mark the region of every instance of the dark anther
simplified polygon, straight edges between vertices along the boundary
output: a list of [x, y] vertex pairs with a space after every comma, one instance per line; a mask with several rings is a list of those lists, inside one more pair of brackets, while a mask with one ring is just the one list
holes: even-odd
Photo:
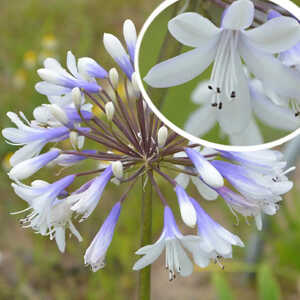
[[232, 91], [231, 96], [231, 98], [235, 98], [236, 96], [236, 92], [234, 91]]
[[216, 92], [220, 94], [221, 92], [221, 90], [218, 86], [216, 90], [218, 91]]
[[295, 117], [298, 117], [300, 115], [300, 111], [299, 111], [295, 113]]
[[218, 109], [221, 110], [222, 108], [222, 102], [220, 102], [219, 105]]
[[213, 90], [213, 87], [210, 85], [208, 85], [208, 89]]
[[211, 106], [214, 107], [218, 106], [218, 104], [216, 103], [212, 103]]

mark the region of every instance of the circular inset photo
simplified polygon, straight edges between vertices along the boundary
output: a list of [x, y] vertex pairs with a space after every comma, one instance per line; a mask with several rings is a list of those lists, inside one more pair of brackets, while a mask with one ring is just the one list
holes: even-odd
[[150, 16], [141, 33], [136, 65], [145, 97], [151, 107], [163, 120], [173, 124], [178, 133], [182, 134], [194, 141], [204, 141], [220, 145], [248, 146], [266, 144], [274, 145], [278, 141], [285, 141], [300, 133], [300, 39], [299, 8], [290, 1], [283, 1], [284, 7], [270, 1], [230, 0], [226, 1], [212, 0], [197, 0], [181, 1], [166, 1]]

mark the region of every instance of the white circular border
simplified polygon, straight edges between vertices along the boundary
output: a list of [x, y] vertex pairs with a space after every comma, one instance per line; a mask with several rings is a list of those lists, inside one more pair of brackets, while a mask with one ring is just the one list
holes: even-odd
[[[185, 131], [174, 124], [162, 114], [156, 106], [152, 102], [145, 89], [140, 75], [139, 64], [139, 60], [140, 50], [143, 38], [147, 30], [156, 17], [164, 10], [173, 4], [181, 0], [166, 0], [157, 7], [146, 20], [139, 34], [136, 47], [135, 68], [137, 75], [137, 82], [143, 96], [150, 108], [162, 122], [178, 134], [194, 143], [202, 145], [211, 148], [228, 151], [237, 151], [241, 152], [262, 150], [276, 147], [291, 140], [300, 134], [300, 127], [292, 133], [282, 138], [275, 141], [259, 145], [251, 146], [229, 146], [206, 141], [200, 138], [198, 138]], [[297, 18], [300, 19], [300, 8], [294, 3], [289, 0], [269, 0], [272, 2], [282, 7], [291, 13]]]

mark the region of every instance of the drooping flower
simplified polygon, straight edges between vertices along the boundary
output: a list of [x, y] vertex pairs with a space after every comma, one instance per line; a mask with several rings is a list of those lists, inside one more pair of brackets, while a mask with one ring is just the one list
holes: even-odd
[[12, 187], [17, 195], [24, 200], [29, 204], [28, 210], [33, 210], [26, 218], [21, 220], [22, 224], [26, 224], [25, 227], [31, 227], [35, 231], [42, 235], [46, 235], [49, 229], [49, 218], [52, 206], [59, 195], [74, 181], [75, 177], [74, 175], [69, 175], [51, 184], [44, 181], [37, 181], [33, 182], [31, 186], [24, 185], [19, 182], [17, 183], [12, 183]]
[[198, 202], [191, 198], [191, 200], [197, 212], [197, 220], [198, 234], [201, 238], [202, 242], [201, 246], [204, 251], [210, 254], [210, 258], [217, 261], [221, 257], [228, 258], [232, 258], [232, 245], [237, 246], [244, 247], [244, 244], [239, 237], [231, 233], [213, 220], [203, 209]]
[[[137, 261], [133, 267], [134, 270], [139, 270], [154, 262], [161, 254], [165, 248], [166, 254], [165, 264], [169, 274], [169, 280], [171, 281], [175, 278], [177, 273], [184, 277], [190, 275], [193, 271], [193, 265], [190, 259], [184, 250], [183, 246], [191, 250], [191, 244], [195, 244], [200, 243], [200, 238], [197, 238], [193, 241], [185, 241], [185, 237], [181, 233], [178, 228], [174, 217], [170, 208], [167, 205], [164, 209], [164, 227], [161, 235], [159, 239], [152, 245], [147, 245], [139, 249], [136, 253], [138, 255], [145, 255]], [[202, 260], [203, 253], [194, 251], [194, 255], [199, 256], [199, 261], [203, 261]]]
[[196, 13], [184, 13], [177, 16], [170, 21], [168, 27], [171, 34], [182, 44], [197, 48], [158, 64], [152, 68], [144, 79], [151, 87], [169, 87], [185, 83], [199, 75], [214, 61], [214, 65], [208, 87], [213, 93], [211, 106], [218, 108], [217, 119], [224, 131], [229, 134], [236, 134], [246, 129], [249, 125], [251, 117], [251, 107], [248, 81], [243, 70], [241, 59], [243, 59], [248, 69], [252, 73], [267, 86], [271, 86], [276, 91], [288, 96], [297, 96], [300, 92], [300, 77], [298, 73], [284, 65], [271, 54], [281, 52], [290, 48], [300, 41], [300, 26], [295, 19], [288, 17], [280, 17], [273, 19], [258, 27], [246, 30], [253, 22], [255, 9], [252, 1], [246, 0], [239, 0], [234, 2], [225, 10], [222, 20], [221, 28], [217, 28], [212, 22]]
[[84, 260], [85, 264], [91, 266], [93, 272], [97, 271], [105, 266], [105, 259], [107, 250], [111, 243], [116, 225], [120, 214], [121, 208], [121, 202], [117, 202], [112, 209], [110, 213], [106, 219], [90, 245], [86, 251], [84, 256]]
[[50, 209], [49, 214], [49, 233], [50, 239], [55, 238], [58, 248], [61, 252], [65, 252], [66, 244], [66, 229], [69, 229], [71, 233], [77, 238], [80, 243], [83, 240], [79, 232], [78, 232], [71, 219], [73, 212], [71, 209], [71, 203], [70, 203], [64, 199], [63, 200], [57, 199], [54, 203]]

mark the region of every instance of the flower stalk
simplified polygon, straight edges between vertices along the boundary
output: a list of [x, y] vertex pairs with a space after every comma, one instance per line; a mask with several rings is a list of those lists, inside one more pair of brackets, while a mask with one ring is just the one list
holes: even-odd
[[[152, 185], [150, 179], [147, 174], [142, 177], [142, 195], [141, 218], [141, 247], [145, 246], [152, 243]], [[151, 265], [150, 265], [139, 271], [138, 288], [138, 300], [150, 300], [151, 296]], [[152, 174], [149, 175], [152, 176]]]

